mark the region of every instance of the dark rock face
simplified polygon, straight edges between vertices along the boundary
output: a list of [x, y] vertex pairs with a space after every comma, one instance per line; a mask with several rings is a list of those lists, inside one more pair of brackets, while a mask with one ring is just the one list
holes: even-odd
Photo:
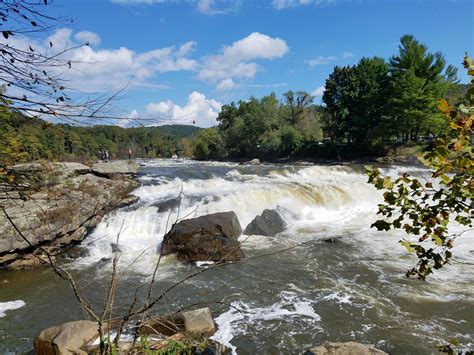
[[274, 236], [284, 230], [286, 226], [285, 222], [276, 210], [265, 209], [261, 215], [255, 217], [253, 221], [249, 223], [245, 229], [244, 234], [249, 235], [253, 235]]
[[238, 238], [242, 231], [237, 215], [233, 212], [223, 212], [181, 221], [172, 227], [172, 229], [165, 235], [162, 247], [162, 251], [163, 255], [177, 253], [178, 259], [185, 262], [200, 261], [237, 261], [242, 259], [244, 255], [240, 248], [240, 244]]

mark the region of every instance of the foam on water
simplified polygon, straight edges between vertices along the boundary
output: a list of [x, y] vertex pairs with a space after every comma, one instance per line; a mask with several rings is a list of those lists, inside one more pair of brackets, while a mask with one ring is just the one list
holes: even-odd
[[24, 301], [22, 300], [14, 300], [16, 301], [0, 302], [0, 318], [5, 316], [6, 315], [6, 311], [18, 309], [23, 307], [26, 305]]
[[[297, 317], [319, 327], [320, 319], [314, 308], [319, 303], [339, 307], [342, 312], [349, 309], [363, 314], [367, 311], [377, 320], [362, 318], [360, 335], [372, 331], [374, 322], [387, 319], [392, 327], [408, 322], [413, 330], [424, 322], [414, 318], [396, 301], [405, 299], [411, 303], [465, 301], [474, 295], [474, 276], [471, 271], [474, 248], [472, 242], [473, 232], [467, 232], [458, 237], [453, 251], [457, 262], [431, 276], [426, 283], [408, 283], [403, 275], [407, 268], [416, 262], [416, 256], [410, 255], [397, 242], [407, 236], [401, 231], [379, 232], [369, 227], [376, 219], [377, 206], [382, 200], [381, 193], [367, 183], [367, 178], [360, 169], [343, 166], [281, 167], [242, 167], [232, 163], [192, 163], [185, 161], [156, 161], [141, 162], [148, 173], [140, 178], [144, 184], [133, 192], [141, 199], [137, 205], [108, 214], [88, 238], [90, 256], [74, 261], [73, 266], [82, 267], [98, 263], [105, 258], [111, 258], [118, 233], [121, 265], [128, 267], [139, 275], [150, 275], [158, 258], [158, 251], [163, 237], [170, 225], [179, 218], [190, 218], [218, 212], [235, 211], [243, 228], [266, 208], [276, 208], [288, 225], [286, 230], [276, 238], [241, 235], [244, 253], [251, 256], [263, 249], [274, 250], [304, 241], [337, 237], [342, 245], [347, 245], [345, 252], [353, 252], [337, 265], [342, 271], [322, 274], [319, 264], [330, 260], [314, 260], [311, 253], [303, 257], [297, 256], [300, 267], [316, 279], [327, 278], [327, 288], [315, 291], [308, 285], [297, 284], [297, 279], [286, 280], [279, 290], [292, 290], [280, 293], [278, 302], [269, 305], [261, 299], [232, 302], [230, 309], [215, 319], [219, 328], [213, 339], [237, 351], [231, 340], [245, 333], [248, 325], [263, 327], [273, 321], [284, 321]], [[186, 268], [173, 257], [164, 257], [158, 278], [173, 277]], [[371, 282], [360, 282], [357, 276], [345, 277], [351, 262], [350, 258], [356, 259], [355, 265], [370, 271]], [[383, 173], [395, 177], [407, 170], [403, 167], [384, 169]], [[412, 175], [428, 174], [424, 169], [409, 168]], [[462, 227], [454, 224], [449, 231], [460, 234]], [[196, 267], [207, 267], [202, 263], [198, 262]], [[442, 329], [436, 322], [431, 327]], [[422, 329], [426, 336], [431, 329]], [[171, 169], [163, 175], [161, 169]], [[179, 178], [184, 170], [186, 178]], [[211, 288], [210, 283], [201, 288]]]
[[278, 320], [287, 322], [291, 322], [296, 318], [303, 318], [309, 323], [313, 324], [320, 321], [320, 316], [314, 311], [311, 300], [299, 297], [296, 293], [285, 291], [280, 293], [280, 301], [267, 307], [252, 307], [251, 304], [243, 302], [233, 302], [230, 309], [215, 319], [219, 330], [210, 338], [230, 348], [233, 354], [237, 354], [235, 346], [230, 343], [233, 337], [237, 335], [246, 333], [246, 329], [249, 324], [255, 325], [261, 323], [273, 320]]
[[[88, 239], [93, 242], [89, 249], [90, 256], [77, 262], [82, 265], [94, 263], [113, 256], [111, 243], [116, 243], [116, 237], [120, 231], [119, 247], [122, 252], [121, 259], [123, 264], [135, 262], [133, 269], [148, 274], [157, 258], [157, 250], [168, 227], [178, 218], [190, 218], [217, 212], [235, 211], [243, 228], [266, 208], [276, 208], [289, 225], [285, 233], [286, 239], [296, 242], [306, 238], [323, 238], [328, 236], [357, 236], [357, 241], [366, 255], [373, 255], [374, 251], [404, 256], [406, 251], [395, 243], [396, 248], [383, 251], [380, 247], [390, 239], [395, 241], [403, 236], [402, 232], [379, 233], [368, 228], [376, 218], [377, 204], [382, 201], [380, 192], [367, 183], [367, 177], [360, 172], [345, 166], [315, 166], [297, 169], [279, 168], [268, 169], [267, 174], [257, 174], [258, 170], [239, 170], [234, 163], [210, 163], [199, 165], [200, 169], [226, 167], [229, 171], [210, 178], [183, 180], [179, 178], [160, 177], [158, 171], [140, 178], [148, 183], [132, 192], [140, 198], [141, 204], [135, 209], [123, 209], [107, 215]], [[472, 234], [466, 233], [456, 240], [455, 252], [460, 261], [471, 260], [474, 249], [467, 237]], [[154, 160], [143, 162], [146, 167], [181, 167], [185, 171], [189, 162], [185, 160], [175, 161]], [[252, 237], [248, 242], [252, 247], [268, 247], [272, 241]], [[393, 176], [399, 176], [406, 168], [391, 168], [383, 171]], [[396, 268], [407, 261], [395, 257], [390, 262]], [[173, 200], [177, 203], [166, 208], [158, 207], [161, 202]], [[424, 169], [410, 168], [416, 174], [427, 173]], [[136, 257], [142, 253], [140, 259], [135, 261]]]

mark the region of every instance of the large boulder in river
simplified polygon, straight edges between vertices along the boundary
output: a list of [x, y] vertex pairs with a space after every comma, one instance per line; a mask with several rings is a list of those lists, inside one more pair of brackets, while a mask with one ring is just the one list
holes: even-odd
[[115, 160], [117, 161], [102, 162], [98, 162], [92, 165], [92, 171], [97, 175], [112, 178], [118, 175], [127, 174], [133, 174], [138, 172], [140, 166], [136, 162], [132, 161], [122, 160]]
[[162, 251], [163, 255], [177, 253], [178, 259], [185, 262], [198, 261], [236, 261], [241, 259], [245, 256], [241, 250], [238, 238], [242, 232], [241, 226], [237, 216], [234, 212], [222, 212], [191, 219], [183, 220], [173, 226], [169, 232], [165, 235], [162, 247]]
[[34, 351], [36, 355], [65, 354], [87, 354], [87, 352], [80, 349], [99, 336], [98, 329], [98, 323], [91, 321], [81, 320], [66, 323], [48, 328], [42, 331], [34, 340]]
[[325, 355], [378, 355], [387, 354], [371, 345], [363, 344], [355, 342], [327, 342], [322, 345], [313, 348], [304, 354]]
[[261, 215], [256, 217], [249, 223], [245, 229], [244, 234], [249, 235], [253, 235], [274, 236], [284, 230], [286, 226], [285, 222], [280, 215], [276, 210], [265, 209]]

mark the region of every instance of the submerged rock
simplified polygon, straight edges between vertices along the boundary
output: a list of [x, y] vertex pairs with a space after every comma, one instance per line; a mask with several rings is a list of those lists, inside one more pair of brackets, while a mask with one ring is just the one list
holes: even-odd
[[324, 344], [311, 349], [305, 352], [305, 355], [376, 355], [388, 354], [371, 345], [363, 344], [355, 342], [325, 342]]
[[240, 260], [245, 256], [241, 250], [238, 238], [242, 232], [241, 226], [237, 216], [234, 212], [223, 212], [181, 221], [173, 226], [169, 232], [165, 235], [162, 247], [162, 251], [163, 255], [177, 253], [178, 259], [185, 262], [200, 261], [235, 261]]
[[286, 224], [280, 215], [276, 210], [265, 209], [260, 216], [256, 216], [253, 221], [249, 223], [245, 229], [244, 234], [249, 235], [254, 235], [273, 236], [285, 230]]
[[87, 352], [80, 349], [99, 336], [97, 322], [83, 320], [66, 323], [48, 328], [42, 331], [34, 340], [34, 350], [36, 355], [65, 354], [87, 354]]

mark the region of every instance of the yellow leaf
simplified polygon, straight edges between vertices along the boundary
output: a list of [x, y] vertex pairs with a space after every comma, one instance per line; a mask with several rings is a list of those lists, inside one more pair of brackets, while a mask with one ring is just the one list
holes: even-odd
[[449, 115], [450, 111], [450, 107], [447, 101], [443, 99], [441, 99], [439, 104], [438, 107], [444, 114]]

